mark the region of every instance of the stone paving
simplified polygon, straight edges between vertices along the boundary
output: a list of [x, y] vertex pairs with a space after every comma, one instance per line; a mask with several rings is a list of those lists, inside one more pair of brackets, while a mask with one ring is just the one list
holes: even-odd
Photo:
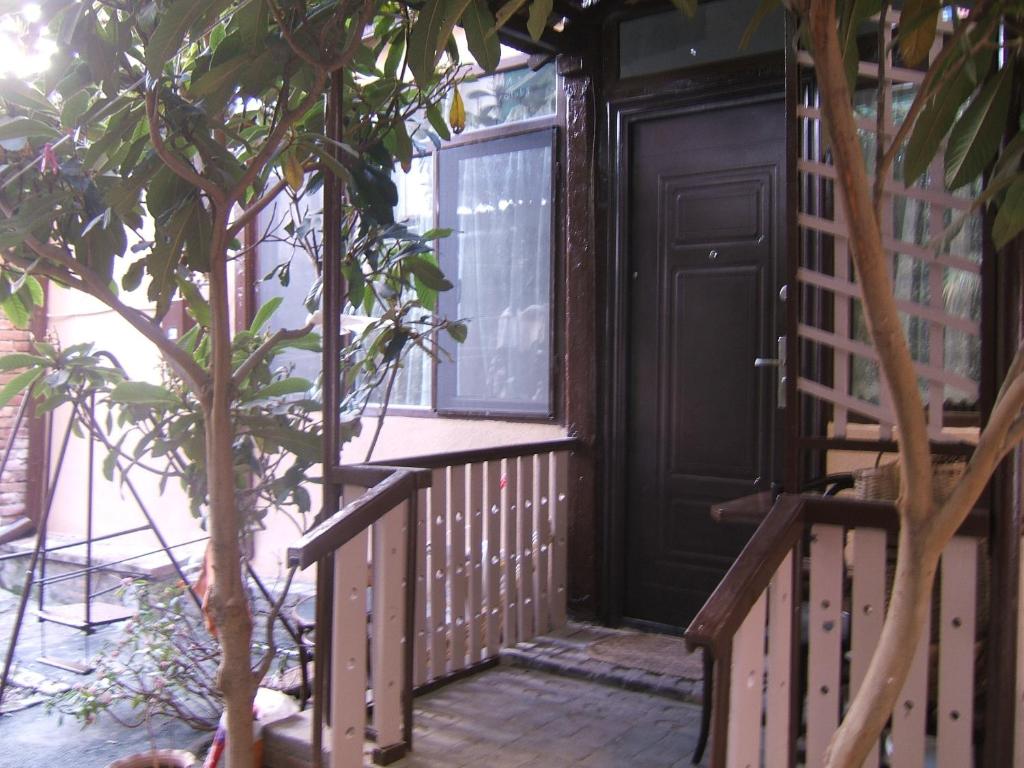
[[682, 768], [690, 765], [699, 730], [700, 706], [648, 693], [633, 691], [531, 670], [502, 666], [450, 685], [416, 700], [413, 754], [394, 764], [398, 768], [501, 768], [585, 766], [592, 768]]

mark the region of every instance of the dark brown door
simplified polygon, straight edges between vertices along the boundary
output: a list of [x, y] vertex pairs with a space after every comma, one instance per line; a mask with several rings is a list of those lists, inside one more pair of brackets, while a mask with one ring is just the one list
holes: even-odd
[[684, 627], [716, 586], [752, 531], [712, 522], [709, 505], [771, 487], [776, 462], [777, 370], [753, 366], [755, 357], [774, 358], [782, 313], [778, 299], [785, 170], [784, 103], [774, 101], [634, 121], [630, 134], [629, 223], [630, 234], [628, 464], [624, 614], [630, 618]]

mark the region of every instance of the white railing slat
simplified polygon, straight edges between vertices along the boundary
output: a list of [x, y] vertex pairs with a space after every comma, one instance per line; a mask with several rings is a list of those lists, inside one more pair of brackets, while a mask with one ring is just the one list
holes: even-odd
[[765, 714], [765, 737], [764, 762], [765, 768], [787, 768], [792, 764], [791, 724], [792, 679], [793, 671], [793, 579], [794, 559], [791, 551], [783, 561], [770, 582], [768, 590], [768, 639]]
[[453, 671], [466, 667], [466, 611], [467, 589], [466, 512], [466, 466], [461, 464], [450, 467], [448, 494], [449, 510], [450, 542], [449, 557], [450, 601], [449, 609], [451, 614], [450, 637], [451, 667]]
[[414, 685], [418, 686], [426, 683], [429, 678], [428, 657], [427, 601], [428, 597], [428, 581], [426, 577], [428, 572], [428, 552], [427, 547], [428, 525], [428, 509], [429, 497], [427, 489], [420, 489], [417, 493], [417, 542], [414, 646]]
[[550, 504], [549, 494], [550, 482], [550, 463], [548, 453], [534, 457], [535, 465], [534, 488], [533, 495], [534, 499], [535, 541], [534, 547], [535, 559], [535, 576], [534, 583], [535, 605], [535, 627], [537, 634], [544, 634], [550, 629], [549, 591], [550, 579], [550, 569], [549, 565], [551, 537]]
[[534, 566], [533, 551], [534, 513], [533, 490], [533, 456], [525, 456], [517, 459], [518, 471], [517, 497], [518, 515], [518, 529], [517, 544], [519, 556], [518, 580], [519, 584], [519, 641], [530, 640], [534, 635], [534, 605], [533, 570]]
[[503, 608], [503, 647], [509, 647], [519, 641], [517, 573], [518, 569], [517, 536], [517, 460], [513, 458], [502, 461], [502, 467], [504, 484], [501, 495], [501, 503], [503, 523], [503, 567], [505, 600]]
[[484, 615], [482, 607], [483, 567], [482, 559], [484, 483], [484, 464], [479, 463], [468, 465], [468, 495], [466, 509], [469, 536], [468, 589], [469, 664], [478, 663], [482, 657], [482, 640]]
[[[330, 768], [362, 768], [366, 717], [365, 693], [367, 688], [366, 627], [367, 563], [368, 532], [364, 530], [334, 554], [334, 604], [333, 609], [330, 698], [331, 704], [331, 724], [329, 740], [331, 755]], [[357, 496], [346, 493], [346, 499]]]
[[550, 549], [551, 565], [551, 587], [549, 591], [549, 603], [552, 629], [559, 629], [566, 625], [567, 583], [567, 534], [569, 475], [569, 454], [565, 452], [551, 454], [552, 467], [549, 497], [552, 521], [552, 545]]
[[408, 502], [401, 502], [373, 525], [372, 654], [373, 723], [377, 733], [377, 747], [384, 748], [403, 742], [403, 703], [402, 690], [404, 682], [405, 594]]
[[496, 656], [500, 649], [501, 601], [501, 487], [501, 460], [493, 460], [486, 463], [485, 499], [484, 504], [486, 519], [486, 562], [485, 566], [487, 599], [486, 600], [486, 651], [488, 657]]
[[841, 643], [842, 633], [841, 617], [843, 570], [843, 527], [830, 525], [814, 525], [811, 529], [810, 558], [810, 595], [808, 635], [809, 648], [808, 657], [807, 730], [807, 768], [822, 766], [826, 749], [839, 720]]
[[[851, 653], [850, 694], [851, 700], [862, 683], [869, 663], [877, 645], [885, 615], [886, 595], [886, 550], [887, 536], [884, 530], [858, 526], [853, 535], [853, 550], [851, 612]], [[864, 768], [876, 768], [879, 763], [878, 747], [863, 763]]]
[[947, 546], [941, 561], [942, 580], [941, 585], [937, 722], [938, 726], [937, 743], [938, 768], [957, 768], [971, 765], [973, 728], [977, 567], [978, 561], [978, 540], [965, 537], [954, 537]]
[[762, 593], [733, 637], [730, 678], [730, 712], [727, 741], [727, 768], [750, 768], [760, 764], [762, 730], [760, 726], [764, 688], [766, 595]]
[[447, 594], [446, 590], [447, 550], [447, 524], [446, 503], [447, 471], [445, 467], [432, 471], [432, 485], [430, 491], [430, 562], [428, 574], [430, 581], [429, 601], [431, 634], [430, 639], [431, 658], [430, 663], [431, 678], [435, 679], [444, 676], [448, 671], [447, 652]]
[[912, 661], [908, 677], [894, 707], [892, 718], [892, 734], [893, 752], [891, 758], [891, 768], [923, 768], [925, 761], [925, 733], [928, 691], [928, 664], [930, 632], [930, 617], [925, 620], [921, 636]]

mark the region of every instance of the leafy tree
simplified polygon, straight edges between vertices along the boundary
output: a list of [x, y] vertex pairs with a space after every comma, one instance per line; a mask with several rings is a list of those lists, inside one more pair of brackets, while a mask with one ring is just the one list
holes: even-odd
[[[440, 98], [453, 79], [458, 53], [451, 41], [455, 24], [463, 24], [472, 53], [486, 69], [496, 66], [500, 54], [493, 16], [483, 0], [433, 0], [412, 4], [379, 0], [46, 0], [30, 12], [7, 0], [0, 3], [5, 22], [21, 25], [24, 41], [45, 41], [56, 51], [47, 70], [34, 76], [0, 81], [0, 141], [5, 149], [0, 179], [0, 306], [22, 325], [42, 298], [41, 279], [89, 294], [113, 310], [160, 353], [169, 371], [165, 386], [146, 391], [139, 385], [114, 384], [110, 397], [120, 396], [126, 423], [154, 446], [191, 451], [205, 462], [197, 501], [207, 512], [215, 583], [209, 601], [223, 652], [217, 681], [225, 698], [233, 767], [251, 765], [251, 703], [258, 680], [250, 660], [251, 624], [240, 573], [240, 540], [246, 505], [239, 503], [237, 452], [251, 433], [255, 457], [270, 443], [307, 459], [309, 429], [279, 414], [255, 420], [244, 401], [281, 345], [308, 340], [311, 327], [281, 330], [257, 342], [256, 334], [231, 339], [229, 266], [251, 245], [241, 241], [247, 226], [284, 193], [300, 194], [332, 177], [342, 191], [345, 253], [319, 256], [341, 259], [353, 309], [377, 302], [377, 316], [359, 335], [363, 343], [345, 352], [345, 374], [366, 397], [383, 362], [395, 361], [410, 344], [431, 347], [432, 332], [444, 327], [456, 341], [465, 335], [465, 326], [441, 320], [418, 321], [417, 306], [431, 310], [435, 293], [448, 287], [425, 240], [394, 224], [393, 167], [411, 163], [413, 115], [421, 112], [441, 131]], [[199, 330], [178, 342], [167, 339], [158, 324], [177, 295], [183, 299]], [[343, 91], [344, 139], [326, 135], [325, 94], [335, 78]], [[9, 390], [31, 386], [42, 392], [45, 364], [31, 361]], [[125, 291], [144, 290], [156, 312], [140, 312], [126, 300]], [[526, 0], [512, 0], [499, 13], [499, 22], [518, 11]], [[293, 385], [276, 378], [265, 385], [277, 396]], [[542, 28], [552, 7], [541, 0], [537, 17]]]
[[[832, 740], [826, 762], [829, 766], [860, 766], [888, 720], [904, 682], [929, 609], [934, 576], [943, 549], [973, 507], [998, 465], [1024, 436], [1024, 345], [1018, 348], [963, 477], [946, 501], [933, 497], [930, 448], [924, 410], [903, 325], [893, 295], [890, 261], [884, 249], [880, 214], [884, 180], [899, 155], [903, 157], [903, 182], [911, 186], [941, 153], [947, 187], [957, 188], [983, 177], [983, 190], [974, 207], [987, 206], [996, 248], [1004, 248], [1024, 229], [1024, 138], [1019, 91], [1024, 54], [1021, 47], [1021, 4], [1012, 0], [980, 0], [967, 12], [941, 0], [906, 0], [895, 44], [905, 66], [922, 67], [926, 73], [900, 130], [885, 144], [880, 138], [875, 157], [866, 159], [857, 134], [852, 98], [858, 54], [857, 39], [863, 23], [890, 6], [882, 0], [784, 0], [800, 23], [801, 39], [812, 54], [830, 146], [850, 230], [850, 241], [868, 327], [896, 415], [901, 469], [899, 551], [889, 607], [882, 634], [865, 679]], [[948, 9], [956, 30], [932, 63], [926, 62], [942, 9]], [[869, 161], [875, 165], [874, 179], [868, 173]], [[768, 0], [763, 8], [779, 4]]]

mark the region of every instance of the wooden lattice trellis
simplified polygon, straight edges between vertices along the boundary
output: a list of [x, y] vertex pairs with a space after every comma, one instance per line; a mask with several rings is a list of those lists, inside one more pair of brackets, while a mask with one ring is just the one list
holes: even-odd
[[[967, 190], [951, 191], [945, 187], [941, 152], [920, 181], [908, 188], [903, 184], [898, 159], [885, 181], [882, 211], [883, 243], [891, 260], [898, 305], [908, 327], [916, 330], [915, 364], [927, 406], [930, 437], [941, 438], [948, 387], [962, 400], [973, 401], [978, 397], [977, 366], [962, 363], [980, 348], [980, 323], [975, 300], [972, 312], [958, 311], [948, 286], [955, 285], [972, 292], [980, 282], [980, 245], [970, 242], [977, 223], [969, 218], [959, 233], [940, 250], [933, 245], [954, 218], [969, 210], [972, 200]], [[890, 437], [895, 418], [884, 389], [870, 380], [878, 358], [858, 322], [860, 292], [849, 253], [848, 226], [838, 197], [839, 191], [822, 132], [820, 112], [811, 95], [798, 110], [803, 141], [798, 166], [802, 190], [799, 219], [802, 243], [798, 276], [801, 300], [818, 308], [814, 313], [805, 312], [797, 331], [803, 349], [825, 361], [814, 377], [799, 376], [798, 387], [805, 395], [831, 405], [832, 436], [845, 437], [851, 412], [878, 423], [882, 440]], [[900, 127], [901, 109], [923, 80], [924, 72], [900, 66], [893, 41], [900, 13], [890, 11], [883, 24], [886, 62], [881, 127], [888, 143]], [[879, 124], [874, 114], [859, 114], [856, 121], [873, 167], [873, 145]], [[859, 62], [859, 77], [872, 82], [868, 102], [875, 104], [879, 65], [868, 60]], [[941, 21], [929, 57], [933, 60], [953, 31], [952, 25]], [[811, 56], [801, 51], [798, 60], [802, 67], [814, 68]], [[951, 356], [952, 349], [968, 350]]]

